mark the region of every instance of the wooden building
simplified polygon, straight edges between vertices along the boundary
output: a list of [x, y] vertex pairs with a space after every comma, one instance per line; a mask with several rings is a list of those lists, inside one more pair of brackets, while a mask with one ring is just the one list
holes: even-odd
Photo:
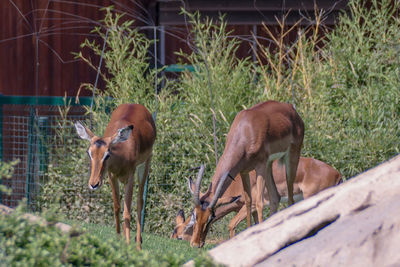
[[[233, 33], [251, 42], [252, 33], [262, 37], [261, 24], [276, 25], [276, 17], [280, 17], [290, 10], [287, 22], [292, 24], [302, 16], [313, 17], [315, 7], [326, 9], [326, 15], [324, 23], [328, 26], [333, 26], [338, 13], [346, 7], [347, 1], [309, 0], [296, 1], [292, 0], [271, 0], [267, 1], [239, 0], [189, 0], [185, 1], [163, 0], [37, 0], [30, 1], [22, 0], [6, 0], [0, 2], [0, 93], [4, 95], [61, 96], [67, 93], [68, 96], [75, 96], [81, 83], [88, 82], [95, 82], [96, 72], [88, 67], [84, 62], [76, 61], [72, 52], [80, 52], [80, 44], [87, 38], [97, 38], [91, 35], [90, 30], [103, 18], [104, 12], [99, 9], [106, 6], [114, 5], [116, 11], [127, 13], [127, 17], [135, 20], [137, 26], [156, 26], [156, 35], [158, 50], [158, 64], [163, 65], [175, 64], [177, 59], [174, 52], [180, 49], [189, 50], [185, 42], [187, 26], [184, 16], [179, 13], [183, 6], [190, 11], [199, 10], [202, 15], [217, 18], [220, 13], [225, 13], [229, 26]], [[238, 52], [238, 56], [247, 56], [251, 53], [250, 44], [244, 43]], [[154, 32], [151, 27], [146, 30], [149, 38], [154, 38]], [[99, 87], [103, 86], [100, 81]], [[309, 21], [303, 23], [313, 23]]]

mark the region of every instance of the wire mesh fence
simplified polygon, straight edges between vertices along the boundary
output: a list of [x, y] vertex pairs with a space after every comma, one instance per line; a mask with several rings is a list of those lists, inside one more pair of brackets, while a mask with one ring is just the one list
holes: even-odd
[[[14, 173], [11, 179], [2, 179], [2, 184], [7, 186], [12, 189], [11, 195], [2, 194], [0, 200], [3, 204], [13, 207], [17, 206], [21, 199], [26, 198], [28, 205], [34, 210], [38, 207], [36, 201], [47, 170], [49, 161], [53, 154], [54, 149], [60, 149], [56, 144], [50, 141], [54, 137], [60, 118], [59, 106], [63, 105], [63, 98], [41, 98], [39, 103], [35, 97], [19, 97], [1, 96], [0, 99], [0, 131], [1, 135], [0, 142], [0, 154], [2, 161], [7, 162], [18, 159], [19, 163], [15, 166]], [[79, 120], [85, 118], [85, 109], [80, 105], [73, 105], [70, 110], [69, 115], [69, 119]], [[82, 99], [83, 102], [88, 102], [88, 99]]]

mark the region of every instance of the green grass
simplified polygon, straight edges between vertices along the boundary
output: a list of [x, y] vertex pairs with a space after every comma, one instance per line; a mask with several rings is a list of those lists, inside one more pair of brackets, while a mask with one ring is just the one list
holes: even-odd
[[[149, 252], [157, 254], [173, 254], [177, 255], [180, 259], [182, 258], [185, 262], [191, 259], [199, 256], [206, 251], [214, 247], [216, 245], [207, 244], [201, 249], [191, 247], [188, 241], [172, 239], [165, 237], [149, 233], [143, 233], [142, 236], [143, 243], [142, 244], [142, 249]], [[123, 236], [118, 236], [114, 227], [106, 225], [101, 225], [77, 221], [67, 220], [65, 223], [76, 226], [81, 229], [90, 234], [95, 235], [99, 239], [104, 242], [125, 242]], [[131, 237], [133, 242], [135, 237], [136, 233], [137, 232], [131, 231]], [[130, 244], [132, 249], [136, 249], [135, 241]]]

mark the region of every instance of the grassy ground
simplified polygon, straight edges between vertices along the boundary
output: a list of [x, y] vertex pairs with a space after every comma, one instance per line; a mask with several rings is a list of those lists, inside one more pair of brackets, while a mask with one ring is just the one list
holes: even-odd
[[[201, 249], [195, 248], [191, 248], [189, 242], [185, 241], [172, 239], [149, 233], [143, 233], [142, 236], [143, 241], [142, 245], [142, 249], [157, 254], [174, 254], [187, 261], [216, 246], [209, 243], [216, 243], [214, 242], [210, 242]], [[74, 225], [93, 235], [94, 235], [102, 241], [107, 242], [125, 242], [122, 236], [120, 238], [116, 233], [115, 228], [111, 226], [88, 223], [77, 221], [69, 221], [64, 222], [70, 225]], [[131, 231], [131, 237], [133, 241], [135, 237], [135, 232]], [[136, 246], [134, 242], [132, 242], [131, 246], [134, 250]]]

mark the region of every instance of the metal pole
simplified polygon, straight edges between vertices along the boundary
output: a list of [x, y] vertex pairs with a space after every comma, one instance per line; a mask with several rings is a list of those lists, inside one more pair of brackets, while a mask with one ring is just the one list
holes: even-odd
[[[154, 46], [154, 58], [155, 78], [155, 86], [154, 84], [155, 90], [155, 110], [152, 116], [154, 121], [155, 123], [156, 121], [157, 114], [158, 98], [157, 99], [158, 92], [157, 88], [158, 84], [158, 77], [157, 58], [158, 60], [157, 53], [157, 26], [154, 26], [153, 30]], [[146, 178], [143, 195], [143, 207], [141, 213], [141, 223], [140, 221], [141, 227], [141, 232], [143, 232], [145, 219], [145, 214], [146, 216], [145, 209], [147, 200], [147, 196], [148, 186], [149, 174]], [[138, 175], [140, 174], [139, 172]]]
[[216, 127], [216, 119], [214, 103], [213, 98], [211, 82], [210, 74], [208, 64], [206, 60], [206, 58], [203, 54], [203, 58], [204, 60], [207, 73], [208, 83], [209, 90], [211, 102], [211, 106], [213, 114], [213, 132], [214, 142], [215, 156], [216, 166], [218, 163], [218, 155], [217, 146]]
[[30, 106], [30, 113], [28, 129], [28, 152], [26, 176], [25, 185], [25, 196], [27, 200], [27, 205], [29, 206], [31, 201], [30, 198], [30, 184], [32, 181], [32, 176], [34, 171], [33, 156], [33, 141], [34, 143], [33, 136], [35, 118], [35, 114], [34, 109], [31, 104]]
[[103, 44], [102, 51], [99, 63], [97, 70], [97, 72], [94, 86], [93, 90], [91, 103], [90, 106], [90, 116], [91, 118], [90, 123], [90, 127], [94, 126], [92, 124], [93, 104], [95, 95], [95, 92], [97, 87], [99, 76], [100, 71], [101, 69], [104, 53], [105, 48], [108, 36], [109, 29], [107, 29]]
[[253, 62], [257, 62], [257, 40], [256, 42], [257, 34], [257, 25], [253, 25], [253, 35], [254, 37], [252, 41], [253, 49], [252, 48], [253, 52], [252, 55]]
[[39, 33], [37, 32], [35, 36], [35, 57], [36, 65], [35, 82], [35, 87], [36, 101], [36, 105], [38, 104], [39, 86], [39, 72], [40, 68], [39, 57]]

